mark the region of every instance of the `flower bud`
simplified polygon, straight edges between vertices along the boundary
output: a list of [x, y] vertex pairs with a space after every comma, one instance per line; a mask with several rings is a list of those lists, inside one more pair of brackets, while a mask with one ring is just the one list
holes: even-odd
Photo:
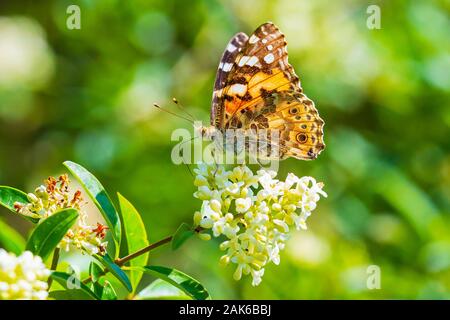
[[202, 216], [200, 212], [196, 211], [194, 214], [194, 219], [193, 217], [194, 223], [195, 224], [193, 225], [198, 226], [202, 218]]
[[221, 204], [218, 200], [214, 199], [210, 201], [210, 205], [211, 209], [215, 211], [217, 213], [221, 214]]
[[203, 186], [208, 186], [208, 182], [207, 178], [201, 175], [197, 175], [194, 181], [194, 185], [198, 187]]
[[219, 262], [221, 266], [225, 266], [225, 265], [229, 264], [230, 260], [230, 257], [226, 255], [224, 255], [220, 258]]
[[39, 199], [32, 193], [28, 193], [27, 196], [27, 198], [29, 202], [34, 204], [39, 202]]
[[280, 211], [281, 211], [282, 208], [280, 204], [279, 203], [275, 203], [272, 205], [272, 209], [277, 212]]
[[208, 241], [211, 239], [211, 235], [206, 233], [199, 233], [198, 236], [201, 240]]
[[35, 189], [35, 194], [40, 198], [46, 200], [48, 199], [48, 194], [46, 190], [45, 186], [42, 185], [40, 186], [39, 187]]
[[251, 198], [240, 198], [236, 200], [236, 211], [239, 213], [243, 213], [249, 210], [250, 206], [251, 206], [252, 202]]

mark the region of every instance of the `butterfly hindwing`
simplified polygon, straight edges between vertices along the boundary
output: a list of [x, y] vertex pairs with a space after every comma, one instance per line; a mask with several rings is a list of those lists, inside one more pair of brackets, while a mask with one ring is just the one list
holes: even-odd
[[316, 158], [325, 147], [323, 139], [323, 128], [324, 122], [320, 117], [312, 101], [304, 94], [297, 91], [284, 91], [280, 92], [275, 92], [265, 95], [253, 100], [245, 109], [232, 119], [230, 127], [235, 128], [250, 129], [256, 131], [266, 130], [272, 132], [277, 131], [277, 135], [271, 134], [269, 138], [263, 137], [261, 142], [269, 144], [273, 147], [277, 147], [278, 152], [274, 153], [279, 158], [284, 159], [288, 157], [292, 157], [304, 160], [311, 160]]

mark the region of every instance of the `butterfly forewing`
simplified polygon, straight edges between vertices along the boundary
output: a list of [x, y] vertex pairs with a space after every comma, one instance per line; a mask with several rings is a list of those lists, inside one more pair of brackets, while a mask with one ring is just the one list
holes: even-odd
[[210, 121], [211, 125], [220, 126], [223, 121], [223, 111], [224, 106], [222, 96], [222, 91], [224, 87], [230, 72], [234, 65], [236, 58], [243, 48], [248, 40], [248, 36], [244, 33], [241, 32], [232, 37], [232, 38], [227, 45], [225, 50], [221, 58], [217, 72], [215, 81], [214, 86], [212, 102], [211, 115]]

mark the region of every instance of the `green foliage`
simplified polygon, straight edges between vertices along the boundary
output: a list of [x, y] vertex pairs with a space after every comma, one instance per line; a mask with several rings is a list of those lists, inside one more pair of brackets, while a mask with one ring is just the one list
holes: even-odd
[[[13, 213], [18, 214], [15, 208], [14, 207], [14, 203], [18, 202], [24, 204], [28, 203], [27, 194], [17, 189], [11, 187], [5, 186], [0, 186], [0, 205], [8, 209]], [[19, 214], [22, 217], [36, 224], [40, 219], [36, 217], [31, 217]]]
[[80, 165], [70, 161], [67, 161], [63, 163], [81, 184], [86, 192], [90, 197], [102, 214], [109, 227], [112, 231], [113, 236], [115, 240], [117, 249], [120, 245], [121, 235], [121, 224], [119, 215], [105, 189], [95, 176]]
[[167, 282], [172, 285], [183, 291], [187, 295], [196, 300], [203, 300], [210, 299], [209, 294], [205, 288], [196, 280], [184, 273], [175, 269], [159, 266], [148, 266], [144, 267], [137, 267], [131, 268], [146, 273], [147, 273]]
[[99, 296], [101, 300], [117, 300], [117, 295], [113, 287], [109, 281], [105, 280], [103, 284], [99, 281], [101, 277], [105, 274], [103, 269], [96, 263], [92, 261], [89, 266], [89, 272], [90, 280], [89, 287], [95, 294], [98, 298]]
[[109, 283], [106, 279], [102, 285], [100, 282], [94, 282], [90, 284], [90, 287], [96, 295], [98, 298], [99, 296], [101, 300], [117, 300], [117, 294], [114, 289], [110, 282]]
[[32, 252], [33, 254], [41, 256], [45, 260], [50, 255], [70, 228], [75, 222], [79, 215], [77, 211], [73, 209], [65, 209], [57, 212], [45, 219], [40, 221], [39, 223], [33, 231], [26, 245], [26, 249]]
[[49, 296], [53, 297], [58, 300], [72, 299], [74, 298], [82, 300], [91, 299], [100, 299], [101, 295], [98, 295], [94, 292], [78, 278], [74, 274], [70, 274], [62, 272], [58, 272], [54, 271], [51, 275], [52, 278], [62, 286], [66, 290], [62, 292], [58, 290]]
[[12, 252], [18, 255], [24, 250], [26, 243], [24, 238], [14, 229], [7, 224], [0, 218], [0, 247], [4, 248], [8, 251]]
[[102, 255], [97, 254], [92, 256], [98, 261], [112, 274], [123, 284], [126, 289], [130, 292], [132, 291], [132, 286], [130, 280], [124, 271], [116, 264], [114, 262], [108, 254]]
[[145, 288], [140, 291], [134, 298], [136, 300], [183, 300], [192, 299], [185, 292], [181, 290], [169, 283], [161, 279], [157, 279]]
[[[149, 245], [144, 224], [139, 213], [129, 201], [119, 193], [118, 196], [121, 216], [122, 218], [127, 247], [127, 254], [133, 253]], [[142, 277], [142, 272], [130, 271], [130, 280], [133, 288], [133, 292], [135, 291]], [[146, 265], [149, 254], [147, 253], [133, 259], [129, 263], [130, 266], [141, 266]]]
[[[65, 290], [54, 290], [50, 292], [49, 298], [58, 300], [73, 299], [81, 300], [90, 299], [113, 300], [118, 299], [116, 291], [111, 283], [107, 280], [100, 280], [109, 271], [130, 293], [135, 291], [142, 277], [142, 272], [152, 274], [182, 290], [169, 289], [156, 282], [149, 286], [139, 295], [139, 299], [158, 298], [185, 298], [187, 294], [194, 299], [204, 299], [210, 297], [203, 286], [191, 277], [179, 271], [163, 267], [142, 267], [147, 263], [148, 253], [140, 255], [129, 261], [130, 267], [125, 268], [130, 271], [131, 281], [125, 272], [111, 257], [108, 253], [91, 255], [101, 264], [103, 268], [93, 261], [89, 265], [89, 277], [86, 282], [90, 285], [84, 284], [75, 274], [53, 271], [50, 277], [59, 283]], [[123, 227], [127, 248], [127, 255], [149, 246], [145, 227], [138, 212], [132, 204], [119, 193], [118, 195], [121, 215], [116, 217], [117, 212], [98, 179], [81, 166], [73, 162], [68, 161], [64, 163], [77, 178], [96, 204], [102, 210], [105, 219], [109, 219], [110, 225]], [[0, 244], [5, 243], [5, 248], [19, 255], [24, 248], [41, 257], [45, 260], [60, 242], [79, 217], [78, 210], [68, 208], [54, 213], [45, 219], [41, 219], [32, 232], [26, 246], [24, 241], [16, 231], [0, 220]], [[13, 207], [14, 202], [25, 199], [27, 195], [11, 187], [2, 187], [2, 203], [7, 207]], [[185, 240], [186, 227], [182, 225], [174, 236], [180, 244]], [[56, 263], [52, 268], [57, 268], [59, 254], [51, 264]], [[119, 244], [122, 238], [117, 238]], [[121, 232], [116, 236], [123, 236]]]
[[93, 261], [92, 261], [89, 266], [89, 275], [91, 278], [92, 282], [97, 282], [101, 276], [102, 276], [104, 271], [103, 270], [98, 264]]
[[109, 281], [105, 281], [104, 286], [103, 284], [100, 296], [102, 300], [117, 300], [117, 294], [114, 288]]

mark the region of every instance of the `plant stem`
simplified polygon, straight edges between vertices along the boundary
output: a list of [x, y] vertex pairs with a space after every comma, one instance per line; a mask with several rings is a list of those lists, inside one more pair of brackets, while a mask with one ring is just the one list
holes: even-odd
[[173, 236], [169, 236], [159, 241], [141, 249], [137, 251], [122, 258], [120, 258], [116, 259], [115, 263], [120, 266], [122, 266], [127, 262], [156, 248], [170, 242], [172, 240]]
[[[51, 268], [51, 270], [56, 271], [59, 259], [60, 253], [60, 248], [55, 248], [52, 259]], [[48, 284], [48, 289], [50, 289], [51, 285], [53, 280], [52, 277], [49, 277], [47, 282]]]
[[[137, 257], [158, 247], [170, 242], [172, 240], [173, 236], [169, 236], [159, 241], [141, 249], [125, 257], [116, 259], [115, 262], [118, 266], [122, 266], [127, 262]], [[89, 283], [92, 279], [90, 275], [89, 277], [81, 281], [85, 284]], [[109, 272], [109, 270], [105, 269], [103, 273], [98, 276], [102, 276]]]
[[[122, 258], [119, 258], [115, 260], [115, 262], [118, 266], [122, 266], [127, 262], [150, 251], [159, 247], [163, 245], [171, 242], [173, 238], [173, 236], [169, 236], [167, 237], [162, 239], [141, 249]], [[85, 284], [89, 283], [92, 279], [90, 275], [89, 277], [81, 281]], [[193, 230], [196, 231], [194, 232], [198, 233], [205, 229], [199, 226]], [[110, 271], [106, 269], [105, 269], [102, 275], [104, 275]]]

